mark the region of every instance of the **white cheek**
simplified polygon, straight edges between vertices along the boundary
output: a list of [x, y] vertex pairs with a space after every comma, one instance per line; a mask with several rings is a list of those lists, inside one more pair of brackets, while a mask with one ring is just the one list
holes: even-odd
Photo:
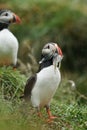
[[42, 52], [43, 56], [45, 54], [49, 54], [50, 53], [50, 49], [43, 49]]

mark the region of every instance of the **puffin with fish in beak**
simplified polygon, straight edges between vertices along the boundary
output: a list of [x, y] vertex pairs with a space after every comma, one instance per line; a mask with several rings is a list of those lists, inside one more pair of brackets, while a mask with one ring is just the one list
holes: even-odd
[[43, 107], [45, 107], [48, 114], [49, 120], [52, 120], [56, 118], [56, 117], [51, 114], [50, 108], [50, 104], [51, 100], [53, 97], [59, 85], [61, 80], [61, 76], [59, 67], [62, 59], [63, 57], [62, 51], [61, 50], [59, 46], [55, 43], [48, 43], [43, 47], [42, 52], [41, 61], [39, 62], [40, 66], [39, 68], [39, 72], [32, 76], [28, 79], [24, 89], [24, 93], [23, 98], [28, 101], [31, 101], [32, 105], [32, 106], [36, 108], [39, 116], [41, 116], [40, 109]]

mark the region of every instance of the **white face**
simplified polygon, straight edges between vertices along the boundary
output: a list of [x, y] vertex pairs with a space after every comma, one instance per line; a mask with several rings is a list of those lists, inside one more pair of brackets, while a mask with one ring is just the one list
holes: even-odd
[[7, 23], [7, 24], [11, 23], [11, 22], [13, 19], [13, 13], [10, 11], [5, 11], [1, 13], [0, 16], [0, 22], [3, 23]]
[[[58, 48], [59, 49], [61, 48], [58, 47], [56, 43], [49, 43], [45, 45], [42, 50], [42, 55], [45, 57], [39, 62], [41, 63], [45, 60], [49, 59], [53, 57], [53, 64], [55, 67], [55, 69], [58, 65], [58, 63], [60, 63], [63, 58], [63, 55], [60, 55], [63, 53], [61, 52], [62, 53], [58, 52]], [[62, 50], [59, 50], [60, 51]]]
[[56, 49], [54, 45], [50, 43], [49, 43], [47, 44], [46, 44], [42, 50], [42, 54], [44, 55], [48, 54], [52, 54], [55, 53]]

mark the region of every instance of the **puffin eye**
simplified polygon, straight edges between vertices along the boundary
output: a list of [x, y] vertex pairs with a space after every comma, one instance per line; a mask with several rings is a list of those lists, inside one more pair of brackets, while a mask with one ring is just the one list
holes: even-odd
[[8, 13], [6, 13], [5, 16], [8, 16]]
[[49, 44], [47, 48], [49, 49], [50, 48]]

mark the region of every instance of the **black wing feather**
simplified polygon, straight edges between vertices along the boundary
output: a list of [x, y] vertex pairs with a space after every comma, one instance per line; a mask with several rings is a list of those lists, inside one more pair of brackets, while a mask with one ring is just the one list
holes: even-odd
[[27, 81], [26, 86], [25, 84], [24, 95], [25, 100], [26, 99], [31, 97], [31, 92], [35, 84], [37, 77], [37, 75], [34, 75], [30, 77]]

